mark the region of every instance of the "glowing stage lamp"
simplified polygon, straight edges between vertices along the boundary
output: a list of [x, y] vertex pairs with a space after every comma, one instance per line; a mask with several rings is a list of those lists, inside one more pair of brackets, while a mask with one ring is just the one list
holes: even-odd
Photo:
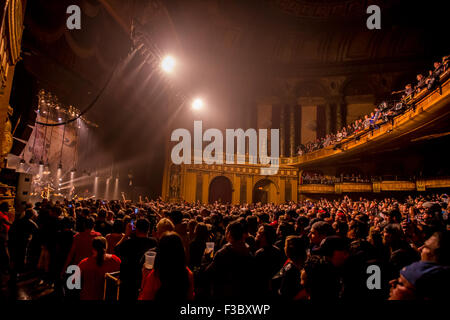
[[194, 110], [198, 110], [202, 109], [204, 104], [202, 99], [198, 98], [197, 98], [193, 100], [192, 105], [192, 109]]
[[50, 174], [50, 168], [49, 163], [47, 163], [44, 165], [43, 174], [49, 175], [47, 174]]
[[161, 68], [167, 73], [171, 73], [174, 70], [176, 63], [175, 59], [171, 56], [167, 56], [162, 60], [161, 64]]

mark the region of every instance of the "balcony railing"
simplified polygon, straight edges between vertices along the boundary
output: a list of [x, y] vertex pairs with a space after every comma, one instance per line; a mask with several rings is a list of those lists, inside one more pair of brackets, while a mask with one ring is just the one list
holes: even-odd
[[388, 180], [368, 182], [338, 182], [331, 184], [317, 184], [311, 183], [298, 185], [298, 191], [302, 194], [336, 194], [357, 192], [366, 193], [374, 193], [396, 191], [424, 191], [436, 188], [450, 188], [450, 177], [439, 177], [437, 178], [418, 179], [415, 181], [404, 180], [402, 181]]

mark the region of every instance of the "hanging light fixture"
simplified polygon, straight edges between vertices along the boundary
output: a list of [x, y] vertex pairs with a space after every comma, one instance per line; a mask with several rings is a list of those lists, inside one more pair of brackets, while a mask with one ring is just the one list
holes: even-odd
[[[34, 158], [35, 156], [35, 146], [37, 134], [37, 116], [36, 118], [34, 128], [34, 138], [32, 150], [32, 154], [29, 163], [30, 165], [34, 164], [35, 160]], [[39, 113], [39, 108], [38, 111]]]
[[50, 171], [50, 167], [48, 161], [44, 166], [43, 174], [46, 174], [47, 175], [51, 173]]
[[22, 172], [24, 169], [25, 161], [22, 156], [21, 160], [20, 160], [16, 170], [18, 172]]

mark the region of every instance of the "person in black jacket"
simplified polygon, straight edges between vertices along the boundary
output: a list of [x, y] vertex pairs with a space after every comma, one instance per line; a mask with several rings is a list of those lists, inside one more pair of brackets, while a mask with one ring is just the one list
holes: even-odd
[[387, 279], [390, 280], [398, 277], [400, 270], [404, 267], [420, 259], [419, 255], [408, 243], [405, 239], [405, 236], [400, 225], [395, 223], [386, 225], [383, 231], [383, 243], [388, 251], [388, 262]]
[[19, 273], [24, 271], [26, 255], [29, 245], [33, 237], [36, 237], [38, 232], [38, 227], [36, 223], [32, 220], [35, 214], [32, 209], [27, 209], [25, 212], [23, 217], [14, 221], [9, 231], [9, 250], [11, 257], [12, 269], [14, 270], [12, 275], [15, 276]]
[[213, 260], [206, 269], [207, 273], [212, 285], [212, 298], [221, 300], [228, 298], [238, 299], [241, 298], [250, 299], [255, 297], [256, 293], [256, 269], [255, 258], [251, 253], [249, 248], [244, 241], [244, 229], [242, 225], [239, 221], [233, 221], [227, 226], [225, 235], [227, 242], [215, 255]]
[[258, 267], [258, 284], [260, 288], [258, 291], [262, 296], [266, 296], [270, 295], [270, 283], [272, 278], [280, 269], [283, 265], [284, 261], [284, 256], [280, 249], [274, 245], [276, 238], [276, 232], [274, 227], [268, 224], [264, 224], [260, 226], [256, 235], [256, 242], [259, 248], [255, 253], [256, 263]]
[[144, 260], [143, 256], [147, 250], [157, 247], [157, 240], [148, 236], [150, 225], [148, 219], [141, 218], [136, 221], [136, 230], [135, 234], [132, 234], [131, 229], [131, 225], [128, 225], [126, 233], [122, 240], [116, 245], [115, 254], [121, 259], [120, 272], [120, 300], [133, 301], [137, 300], [138, 294], [142, 279], [142, 269]]
[[279, 272], [274, 276], [273, 281], [274, 289], [278, 288], [277, 293], [285, 300], [291, 300], [295, 298], [298, 299], [302, 289], [301, 282], [301, 273], [307, 254], [306, 252], [307, 246], [303, 238], [296, 236], [287, 236], [285, 244], [285, 252], [288, 259]]

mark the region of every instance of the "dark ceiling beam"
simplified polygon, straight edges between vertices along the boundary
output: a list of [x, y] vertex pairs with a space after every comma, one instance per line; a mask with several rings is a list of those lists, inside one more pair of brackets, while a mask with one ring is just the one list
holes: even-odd
[[119, 8], [115, 8], [107, 1], [109, 0], [98, 0], [105, 9], [111, 16], [119, 25], [124, 32], [128, 35], [130, 35], [131, 31], [131, 25], [128, 24], [118, 12], [120, 12]]

